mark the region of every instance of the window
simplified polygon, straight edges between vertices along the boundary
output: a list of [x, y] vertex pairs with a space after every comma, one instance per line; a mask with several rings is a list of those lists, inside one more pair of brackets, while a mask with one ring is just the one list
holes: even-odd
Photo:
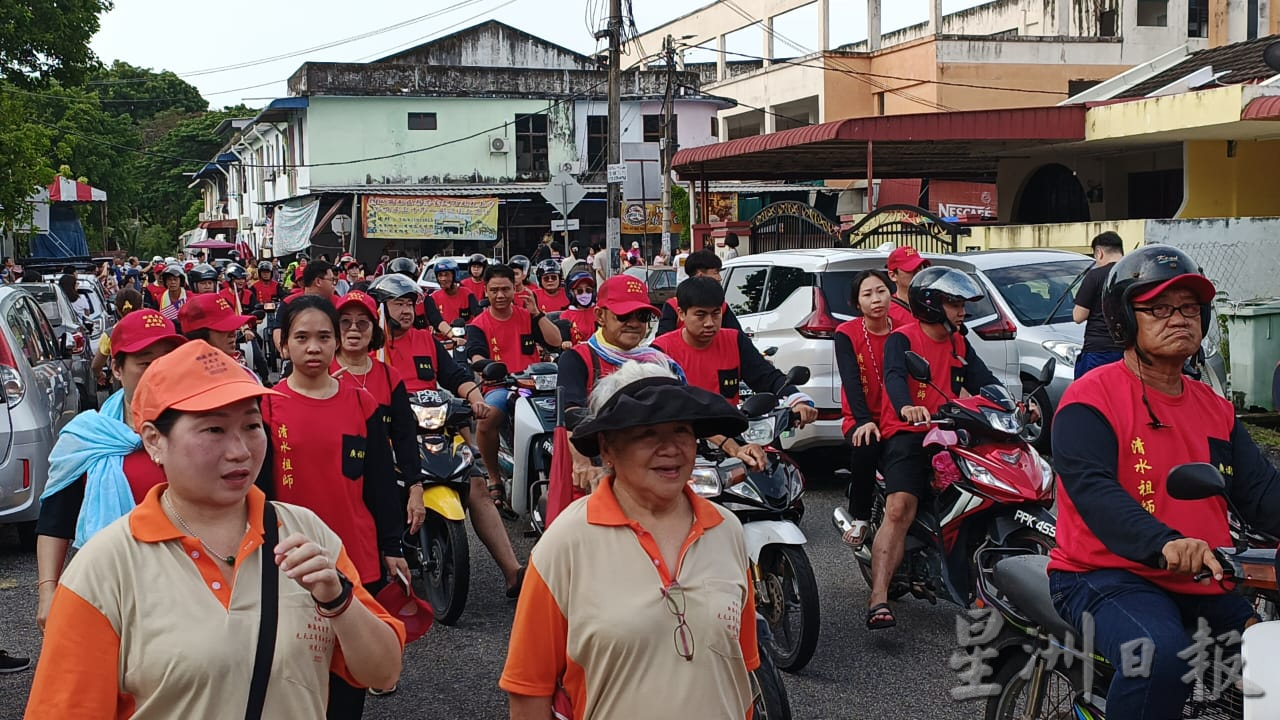
[[759, 266], [739, 266], [726, 271], [725, 289], [726, 301], [733, 313], [737, 316], [747, 315], [759, 312], [765, 288], [768, 268]]
[[608, 116], [587, 116], [587, 137], [588, 173], [596, 173], [603, 172], [606, 168], [607, 163], [608, 133]]
[[[1076, 281], [1091, 265], [1087, 257], [1079, 260], [1072, 260], [1013, 266], [988, 270], [984, 273], [1022, 324], [1028, 326], [1038, 326], [1044, 324], [1050, 312], [1054, 313], [1051, 323], [1070, 322], [1074, 303], [1073, 289]], [[971, 303], [967, 309], [969, 315], [975, 318], [995, 312], [988, 297], [982, 301], [982, 307], [976, 307], [979, 303]]]
[[36, 317], [39, 312], [30, 302], [24, 299], [19, 299], [12, 304], [6, 315], [6, 320], [18, 346], [32, 367], [54, 359], [58, 356], [50, 338], [45, 337], [46, 323], [43, 327]]
[[548, 139], [548, 119], [546, 114], [527, 114], [515, 116], [516, 168], [518, 177], [522, 179], [549, 178]]
[[876, 113], [878, 116], [882, 116], [886, 114], [885, 101], [885, 93], [881, 92], [882, 93], [875, 93], [874, 95], [876, 103]]
[[1099, 31], [1098, 33], [1100, 37], [1115, 37], [1117, 34], [1117, 26], [1118, 14], [1115, 9], [1102, 11], [1099, 15]]
[[710, 120], [711, 128], [710, 132], [710, 136], [714, 138], [719, 138], [719, 119], [714, 116]]
[[47, 357], [52, 360], [61, 358], [57, 336], [47, 318], [42, 315], [31, 301], [27, 299], [26, 304], [29, 311], [35, 319], [39, 332], [40, 339]]
[[[662, 129], [662, 125], [663, 115], [659, 114], [643, 115], [643, 142], [659, 142], [663, 136]], [[673, 114], [671, 120], [671, 134], [674, 143], [678, 137], [678, 117]], [[716, 121], [713, 118], [713, 127]]]
[[1137, 25], [1143, 27], [1167, 27], [1168, 0], [1138, 0], [1137, 5]]
[[437, 117], [436, 113], [415, 112], [410, 112], [407, 117], [408, 127], [409, 130], [437, 130]]
[[775, 266], [768, 277], [767, 286], [762, 311], [766, 312], [776, 310], [797, 290], [814, 286], [814, 274], [790, 267]]
[[1209, 30], [1209, 6], [1210, 0], [1188, 0], [1188, 27], [1187, 34], [1189, 38], [1207, 38]]

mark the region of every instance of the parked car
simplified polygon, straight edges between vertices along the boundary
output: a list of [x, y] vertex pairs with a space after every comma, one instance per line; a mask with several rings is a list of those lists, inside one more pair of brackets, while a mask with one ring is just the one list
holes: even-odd
[[79, 389], [80, 410], [97, 408], [96, 380], [92, 377], [91, 363], [96, 347], [90, 345], [89, 338], [88, 321], [79, 319], [71, 301], [56, 283], [24, 282], [15, 284], [32, 295], [59, 338], [67, 338], [71, 352], [66, 362]]
[[642, 280], [647, 284], [650, 302], [655, 306], [661, 308], [663, 303], [675, 296], [677, 283], [675, 267], [666, 266], [637, 266], [626, 269], [624, 274]]
[[437, 256], [432, 258], [428, 264], [421, 270], [418, 280], [419, 285], [427, 294], [441, 288], [435, 279], [434, 266], [437, 261], [450, 257], [458, 263], [460, 270], [454, 282], [459, 282], [469, 276], [468, 264], [470, 256]]
[[0, 457], [0, 524], [18, 524], [21, 542], [28, 547], [34, 546], [35, 523], [39, 512], [39, 498], [47, 481], [49, 456], [59, 431], [76, 414], [80, 402], [77, 385], [65, 360], [69, 356], [68, 338], [59, 337], [34, 297], [17, 286], [0, 287], [0, 390], [4, 401], [0, 413], [0, 440], [4, 445]]
[[[108, 301], [100, 283], [95, 275], [86, 273], [77, 273], [77, 289], [80, 296], [87, 298], [91, 308], [86, 326], [90, 348], [96, 352], [99, 342], [104, 335], [109, 336], [117, 319], [114, 306]], [[59, 275], [44, 275], [45, 282], [57, 283]]]

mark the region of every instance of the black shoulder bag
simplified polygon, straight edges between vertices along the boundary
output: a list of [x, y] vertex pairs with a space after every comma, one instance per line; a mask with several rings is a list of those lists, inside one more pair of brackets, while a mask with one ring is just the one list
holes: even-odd
[[274, 656], [278, 621], [279, 572], [274, 560], [274, 548], [279, 542], [278, 522], [274, 505], [270, 500], [264, 502], [263, 517], [264, 540], [261, 550], [262, 576], [261, 586], [260, 621], [256, 650], [245, 716], [246, 720], [261, 720]]

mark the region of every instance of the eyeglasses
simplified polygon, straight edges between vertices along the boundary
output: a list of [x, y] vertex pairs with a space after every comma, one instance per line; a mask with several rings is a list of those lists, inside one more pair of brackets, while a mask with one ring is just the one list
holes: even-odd
[[372, 325], [371, 321], [367, 319], [360, 319], [354, 320], [347, 318], [340, 319], [340, 327], [343, 332], [347, 331], [353, 328], [360, 332], [368, 331]]
[[653, 312], [641, 309], [625, 314], [614, 314], [620, 323], [628, 323], [635, 320], [645, 323], [650, 322], [653, 318]]
[[1159, 304], [1148, 307], [1133, 307], [1134, 312], [1140, 312], [1147, 313], [1158, 319], [1166, 319], [1171, 317], [1176, 310], [1181, 315], [1185, 318], [1192, 319], [1198, 319], [1201, 315], [1202, 305], [1198, 303], [1188, 303], [1178, 306], [1167, 304]]
[[693, 635], [686, 621], [685, 611], [686, 603], [683, 588], [676, 582], [661, 590], [668, 610], [679, 621], [673, 634], [673, 639], [677, 653], [688, 662], [692, 661], [695, 647]]

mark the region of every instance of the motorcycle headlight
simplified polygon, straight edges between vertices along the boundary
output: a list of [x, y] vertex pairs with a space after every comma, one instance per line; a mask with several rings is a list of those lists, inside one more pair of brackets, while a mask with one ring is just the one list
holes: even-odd
[[439, 436], [431, 436], [423, 440], [423, 447], [425, 451], [431, 454], [438, 454], [443, 452], [445, 448], [445, 443], [443, 438]]
[[1070, 367], [1074, 367], [1078, 355], [1081, 350], [1082, 346], [1078, 343], [1062, 340], [1049, 340], [1042, 342], [1042, 347], [1052, 355], [1058, 362]]
[[1017, 493], [1017, 489], [995, 476], [983, 466], [970, 462], [963, 458], [956, 458], [960, 467], [964, 470], [966, 475], [975, 483], [992, 487], [1011, 493]]
[[982, 414], [992, 428], [998, 431], [1010, 434], [1017, 434], [1020, 430], [1019, 423], [1013, 414], [989, 409], [984, 409]]
[[730, 493], [735, 494], [758, 503], [764, 502], [758, 491], [750, 481], [736, 483], [725, 490]]
[[540, 391], [552, 391], [557, 388], [558, 380], [558, 374], [552, 374], [534, 375], [533, 377], [535, 390]]
[[542, 411], [550, 413], [554, 413], [556, 410], [556, 401], [554, 397], [542, 397], [540, 398], [533, 398], [533, 403]]
[[427, 430], [435, 430], [442, 427], [447, 416], [448, 410], [448, 405], [427, 406], [411, 405], [416, 418], [419, 428]]
[[773, 441], [775, 434], [774, 430], [776, 426], [773, 416], [749, 421], [748, 429], [741, 435], [746, 442], [760, 445], [765, 445]]
[[1035, 453], [1038, 467], [1041, 474], [1041, 489], [1047, 489], [1053, 486], [1054, 480], [1054, 472], [1051, 466], [1039, 453]]
[[718, 471], [714, 468], [695, 468], [692, 473], [689, 485], [698, 496], [705, 497], [716, 497], [722, 493], [722, 485]]

